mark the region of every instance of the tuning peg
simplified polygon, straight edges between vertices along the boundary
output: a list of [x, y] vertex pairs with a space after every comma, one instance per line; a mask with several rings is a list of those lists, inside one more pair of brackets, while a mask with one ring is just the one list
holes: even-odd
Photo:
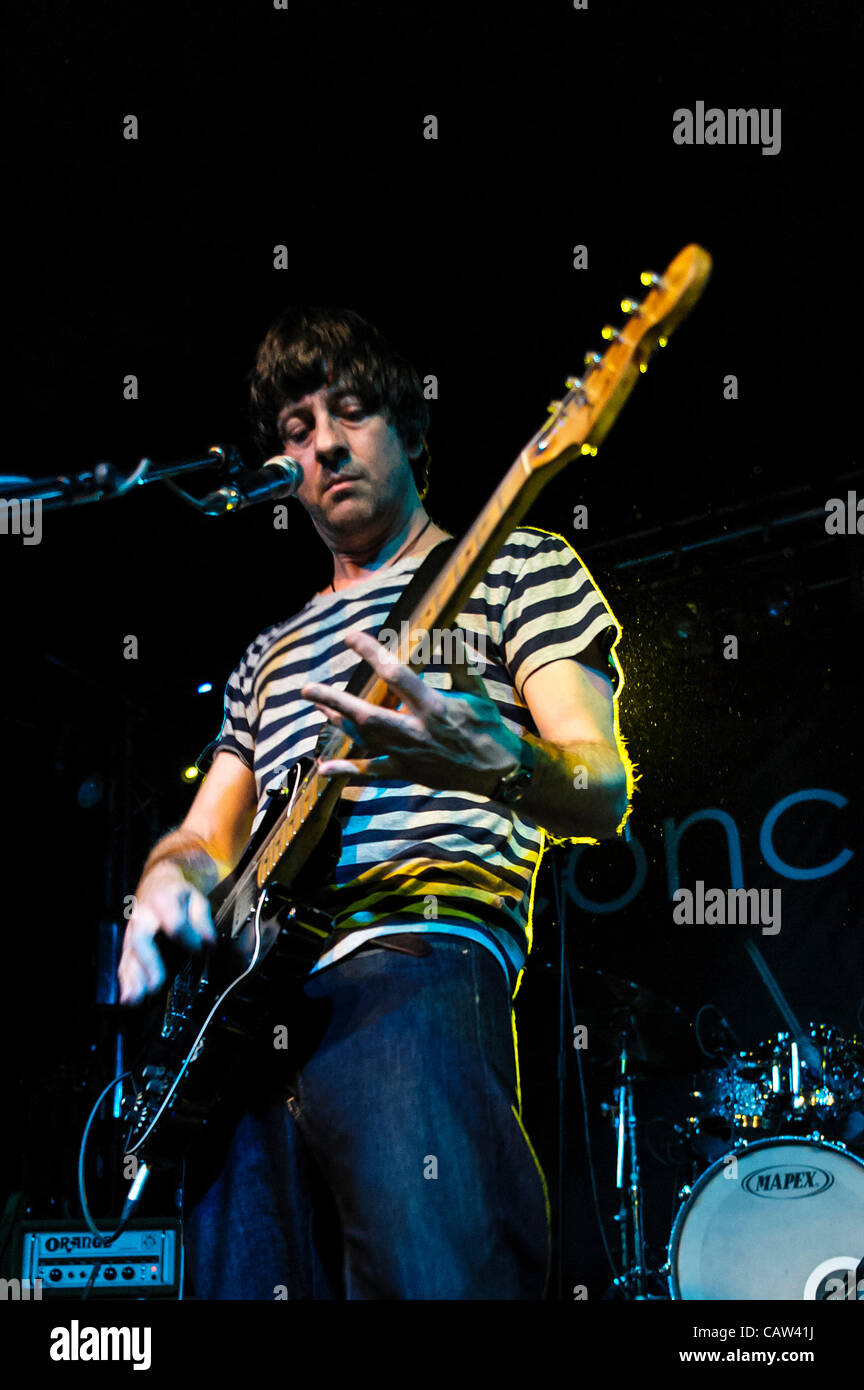
[[560, 409], [562, 402], [559, 400], [553, 400], [548, 403], [547, 410], [550, 413], [556, 413]]
[[602, 361], [602, 355], [596, 352], [590, 351], [585, 354], [584, 361], [585, 365], [590, 368], [594, 367]]
[[606, 325], [601, 331], [601, 337], [607, 342], [620, 340], [620, 331], [610, 325]]
[[570, 376], [565, 381], [565, 387], [569, 390], [575, 390], [580, 388], [582, 384], [580, 379], [576, 377]]
[[650, 271], [643, 271], [640, 276], [640, 281], [642, 285], [649, 288], [656, 287], [663, 287], [664, 282], [661, 277], [654, 272]]
[[624, 298], [620, 303], [620, 308], [623, 313], [627, 315], [637, 315], [641, 307], [638, 301], [630, 298]]

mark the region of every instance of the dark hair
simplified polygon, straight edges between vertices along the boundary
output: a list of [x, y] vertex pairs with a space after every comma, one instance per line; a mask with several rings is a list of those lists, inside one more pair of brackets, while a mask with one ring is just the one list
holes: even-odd
[[429, 426], [429, 412], [418, 373], [395, 351], [377, 329], [351, 310], [291, 305], [270, 328], [258, 350], [255, 364], [250, 374], [251, 392], [250, 415], [254, 438], [266, 458], [283, 450], [276, 420], [284, 404], [328, 385], [343, 386], [357, 396], [367, 410], [382, 413], [396, 432], [409, 459], [421, 499], [428, 489], [429, 454], [425, 434]]

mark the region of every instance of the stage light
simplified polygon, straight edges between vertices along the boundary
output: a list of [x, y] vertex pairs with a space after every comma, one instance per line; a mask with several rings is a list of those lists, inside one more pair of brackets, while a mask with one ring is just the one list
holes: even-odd
[[87, 777], [78, 787], [76, 798], [78, 806], [83, 809], [92, 809], [102, 801], [104, 792], [104, 786], [101, 774], [97, 772]]
[[203, 694], [211, 692], [213, 688], [212, 682], [203, 682], [198, 685], [196, 693]]

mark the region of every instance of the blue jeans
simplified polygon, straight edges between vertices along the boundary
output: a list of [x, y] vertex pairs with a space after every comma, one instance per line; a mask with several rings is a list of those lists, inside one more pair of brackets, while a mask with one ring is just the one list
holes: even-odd
[[466, 939], [430, 933], [431, 954], [415, 957], [368, 945], [301, 983], [284, 1020], [294, 1043], [280, 1078], [271, 1080], [267, 1097], [247, 1106], [216, 1159], [218, 1174], [206, 1183], [186, 1221], [187, 1260], [197, 1299], [542, 1299], [548, 1281], [550, 1244], [549, 1209], [545, 1179], [521, 1123], [510, 993], [501, 966], [483, 946]]

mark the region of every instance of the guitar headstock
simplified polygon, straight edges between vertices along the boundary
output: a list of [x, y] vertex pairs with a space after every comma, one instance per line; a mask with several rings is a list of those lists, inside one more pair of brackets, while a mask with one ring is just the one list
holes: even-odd
[[604, 352], [587, 353], [581, 378], [568, 378], [566, 397], [551, 404], [552, 415], [523, 452], [522, 461], [533, 472], [554, 463], [559, 466], [578, 454], [594, 454], [603, 437], [607, 433], [639, 375], [647, 370], [648, 359], [657, 348], [665, 346], [674, 328], [686, 317], [701, 295], [711, 271], [711, 257], [702, 247], [691, 243], [676, 256], [661, 276], [645, 271], [640, 278], [648, 293], [642, 302], [623, 298], [620, 308], [627, 320], [620, 329], [604, 328], [602, 335], [609, 345]]

